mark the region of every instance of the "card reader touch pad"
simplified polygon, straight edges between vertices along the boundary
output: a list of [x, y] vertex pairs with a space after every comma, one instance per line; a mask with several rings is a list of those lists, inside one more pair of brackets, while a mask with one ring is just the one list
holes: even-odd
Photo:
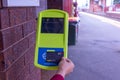
[[49, 62], [55, 63], [59, 63], [61, 59], [62, 58], [64, 53], [62, 52], [47, 52], [46, 57], [46, 61]]

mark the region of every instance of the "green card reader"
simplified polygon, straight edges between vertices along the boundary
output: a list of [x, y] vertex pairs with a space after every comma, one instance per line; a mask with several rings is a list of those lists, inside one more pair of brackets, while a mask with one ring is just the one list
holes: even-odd
[[36, 34], [36, 38], [35, 53], [35, 57], [34, 62], [35, 66], [42, 69], [51, 70], [56, 70], [58, 69], [58, 65], [62, 57], [66, 57], [67, 59], [68, 47], [68, 15], [65, 11], [54, 9], [48, 9], [50, 10], [45, 10], [39, 13], [38, 20], [37, 30]]

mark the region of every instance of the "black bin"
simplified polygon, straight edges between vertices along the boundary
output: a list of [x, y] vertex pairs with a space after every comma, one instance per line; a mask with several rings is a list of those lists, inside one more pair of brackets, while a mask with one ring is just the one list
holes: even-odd
[[68, 45], [75, 45], [76, 43], [76, 32], [77, 34], [76, 30], [76, 26], [77, 22], [75, 21], [69, 21], [69, 28], [68, 41]]

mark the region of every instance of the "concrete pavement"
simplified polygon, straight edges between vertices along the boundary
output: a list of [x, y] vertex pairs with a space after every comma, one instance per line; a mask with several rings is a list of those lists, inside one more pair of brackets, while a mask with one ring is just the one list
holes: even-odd
[[102, 16], [113, 19], [119, 21], [120, 21], [120, 12], [110, 11], [106, 12], [107, 13], [103, 12], [89, 12], [89, 13], [98, 15]]
[[69, 75], [64, 79], [67, 80], [120, 80], [120, 35], [119, 37], [120, 31], [120, 23], [112, 20], [97, 16], [96, 14], [94, 17], [94, 15], [86, 13], [81, 13], [80, 20], [81, 20], [79, 28], [79, 36], [77, 44], [74, 46], [69, 46], [69, 58], [72, 59], [75, 64], [75, 67], [74, 72]]

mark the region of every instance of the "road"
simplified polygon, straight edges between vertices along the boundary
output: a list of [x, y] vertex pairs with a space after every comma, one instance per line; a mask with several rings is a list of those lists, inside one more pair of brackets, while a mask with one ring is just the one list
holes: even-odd
[[65, 80], [120, 80], [120, 35], [120, 22], [119, 22], [109, 19], [95, 15], [90, 14], [86, 13], [80, 13], [80, 17], [81, 21], [79, 27], [79, 35], [77, 43], [75, 46], [69, 46], [69, 51], [68, 49], [69, 54], [69, 58], [75, 63], [75, 67], [73, 72], [67, 76], [66, 76]]

